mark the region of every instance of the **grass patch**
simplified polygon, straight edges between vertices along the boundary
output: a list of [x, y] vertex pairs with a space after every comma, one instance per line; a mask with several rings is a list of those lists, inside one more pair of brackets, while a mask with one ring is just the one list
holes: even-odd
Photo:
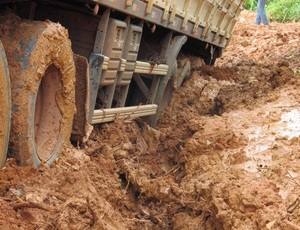
[[[300, 21], [300, 1], [298, 0], [271, 0], [267, 3], [266, 8], [267, 14], [270, 21], [275, 21], [283, 23], [285, 22], [296, 21]], [[258, 0], [246, 0], [244, 5], [245, 9], [250, 10], [256, 10], [256, 8]]]

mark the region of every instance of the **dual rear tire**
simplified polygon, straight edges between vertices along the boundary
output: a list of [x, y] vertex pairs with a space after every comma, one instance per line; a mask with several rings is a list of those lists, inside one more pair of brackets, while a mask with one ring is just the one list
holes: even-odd
[[49, 22], [34, 22], [26, 21], [11, 16], [2, 20], [0, 24], [0, 37], [5, 48], [10, 72], [11, 90], [12, 108], [9, 152], [16, 160], [20, 165], [30, 165], [37, 167], [43, 162], [49, 164], [59, 155], [63, 147], [63, 144], [69, 142], [72, 128], [73, 117], [75, 112], [75, 69], [70, 40], [68, 38], [67, 30], [58, 24]]

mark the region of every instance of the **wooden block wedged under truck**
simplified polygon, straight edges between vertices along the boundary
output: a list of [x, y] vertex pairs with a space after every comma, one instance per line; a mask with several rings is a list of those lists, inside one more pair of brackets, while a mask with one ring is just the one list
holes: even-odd
[[118, 117], [132, 119], [142, 116], [151, 126], [155, 126], [160, 116], [170, 101], [174, 92], [190, 74], [191, 66], [186, 54], [201, 57], [207, 65], [213, 65], [230, 41], [234, 26], [243, 7], [244, 0], [72, 0], [1, 0], [0, 5], [0, 121], [0, 168], [4, 165], [7, 155], [13, 156], [19, 165], [30, 165], [37, 167], [42, 163], [51, 164], [59, 155], [65, 143], [87, 141], [92, 125], [113, 121]]

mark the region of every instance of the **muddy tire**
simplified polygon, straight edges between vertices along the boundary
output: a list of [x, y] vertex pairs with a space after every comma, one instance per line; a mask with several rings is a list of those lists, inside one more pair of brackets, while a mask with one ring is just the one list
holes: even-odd
[[72, 122], [75, 110], [75, 95], [74, 91], [75, 71], [73, 56], [67, 30], [58, 24], [50, 22], [36, 22], [24, 21], [14, 16], [9, 16], [2, 19], [0, 25], [0, 37], [5, 48], [10, 71], [12, 102], [12, 112], [10, 146], [10, 152], [20, 165], [30, 165], [37, 167], [43, 162], [51, 164], [56, 157], [58, 157], [63, 147], [64, 143], [69, 143], [72, 127]]
[[11, 109], [10, 96], [10, 83], [9, 74], [6, 57], [4, 49], [1, 40], [0, 43], [0, 109], [0, 163], [0, 169], [4, 166], [6, 159], [9, 140], [10, 128]]
[[174, 65], [174, 68], [173, 73], [171, 78], [166, 82], [163, 81], [159, 86], [157, 93], [157, 97], [155, 98], [155, 102], [158, 106], [158, 110], [157, 113], [150, 118], [150, 126], [155, 127], [160, 117], [170, 103], [173, 97], [174, 92], [180, 88], [184, 81], [188, 79], [190, 77], [191, 69], [190, 61], [186, 58], [184, 59], [180, 59], [178, 60], [178, 64]]
[[178, 58], [178, 65], [176, 74], [174, 77], [173, 84], [174, 82], [174, 89], [176, 90], [180, 88], [184, 81], [188, 80], [190, 78], [191, 72], [191, 64], [188, 57], [184, 57], [186, 58]]
[[166, 77], [164, 78], [163, 78], [158, 87], [154, 101], [154, 103], [158, 105], [157, 112], [149, 118], [151, 127], [155, 127], [160, 117], [166, 108], [169, 104], [172, 98], [174, 90], [174, 77], [177, 67], [177, 65], [174, 66], [172, 73], [173, 73], [171, 78], [167, 79]]

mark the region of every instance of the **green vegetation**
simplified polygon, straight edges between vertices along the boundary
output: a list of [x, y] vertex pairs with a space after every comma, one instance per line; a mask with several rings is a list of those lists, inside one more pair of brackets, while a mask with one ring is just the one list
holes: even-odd
[[[300, 4], [299, 0], [269, 0], [266, 7], [267, 14], [269, 18], [270, 21], [284, 22], [293, 21], [300, 21]], [[245, 9], [252, 10], [256, 10], [257, 2], [259, 0], [246, 0], [244, 5]]]
[[256, 8], [258, 0], [246, 0], [245, 3], [244, 8], [248, 10], [256, 10]]

